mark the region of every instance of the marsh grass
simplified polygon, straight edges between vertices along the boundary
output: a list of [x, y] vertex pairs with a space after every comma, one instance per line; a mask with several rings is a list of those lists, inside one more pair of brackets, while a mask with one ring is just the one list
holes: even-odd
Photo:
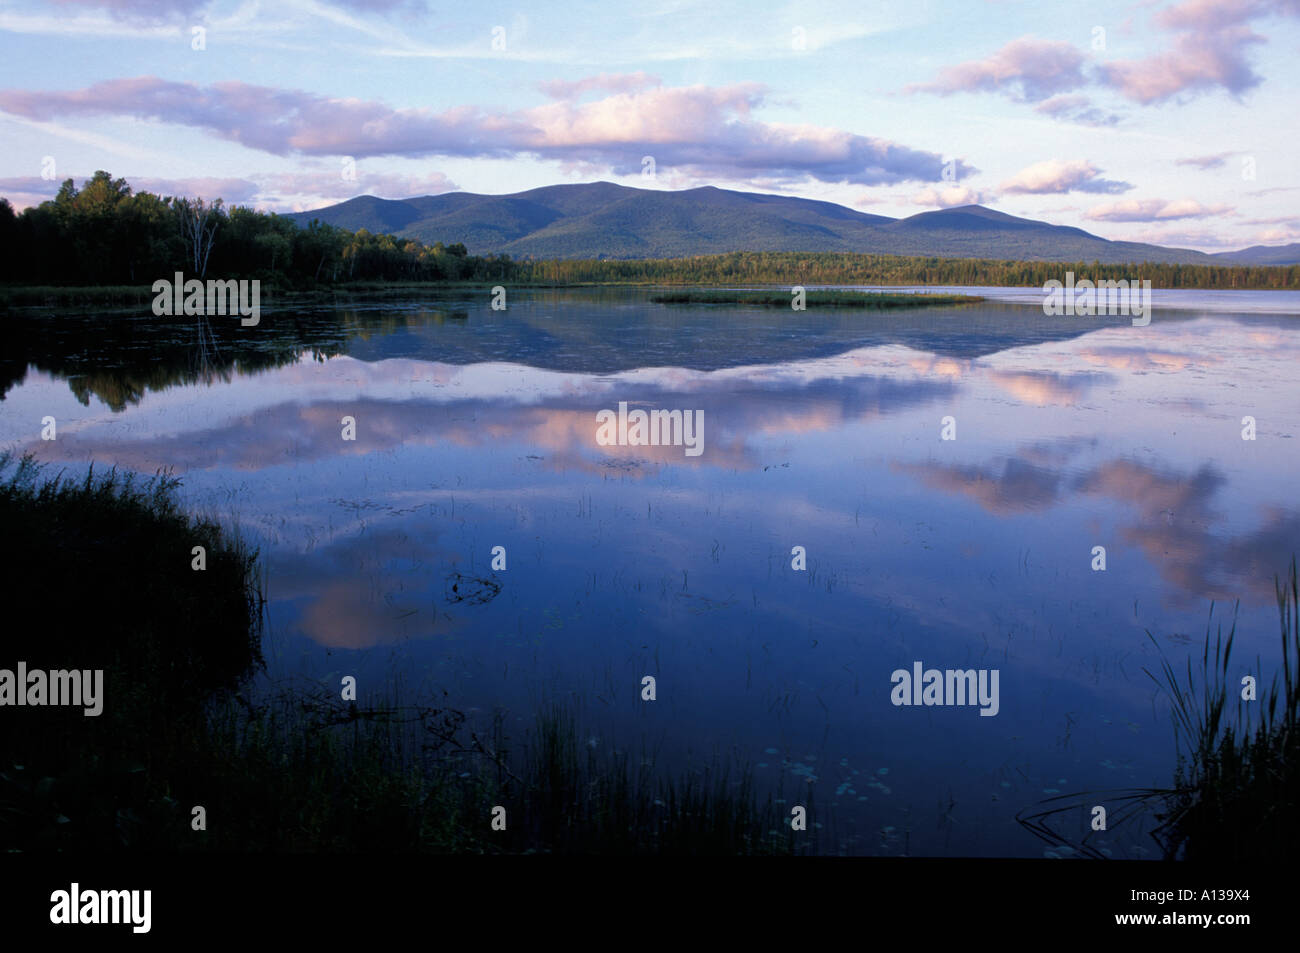
[[1257, 701], [1242, 700], [1242, 683], [1227, 676], [1237, 629], [1235, 616], [1225, 639], [1220, 625], [1211, 646], [1208, 630], [1198, 672], [1189, 658], [1182, 676], [1163, 658], [1160, 678], [1147, 672], [1170, 697], [1180, 757], [1173, 791], [1167, 796], [1162, 831], [1167, 856], [1217, 862], [1277, 861], [1291, 858], [1300, 841], [1298, 760], [1300, 751], [1300, 588], [1294, 556], [1286, 580], [1274, 581], [1280, 620], [1281, 671], [1273, 676], [1264, 694], [1260, 661], [1250, 670], [1259, 683]]
[[155, 294], [148, 285], [96, 286], [67, 287], [55, 286], [0, 286], [0, 312], [12, 307], [51, 306], [67, 307], [101, 305], [125, 306], [146, 305], [154, 300]]
[[[1181, 673], [1168, 659], [1150, 632], [1146, 633], [1162, 657], [1158, 675], [1146, 671], [1170, 702], [1177, 752], [1175, 775], [1171, 787], [1088, 791], [1054, 797], [1022, 809], [1016, 817], [1022, 825], [1058, 850], [1065, 848], [1081, 856], [1102, 859], [1124, 852], [1119, 834], [1143, 829], [1166, 858], [1217, 863], [1278, 862], [1290, 859], [1299, 842], [1297, 760], [1300, 755], [1300, 683], [1300, 585], [1294, 556], [1286, 580], [1274, 580], [1280, 623], [1281, 668], [1254, 701], [1243, 700], [1241, 680], [1228, 677], [1236, 635], [1236, 614], [1225, 637], [1221, 624], [1212, 632], [1209, 623], [1199, 663], [1189, 656]], [[1108, 807], [1107, 833], [1089, 831], [1088, 817], [1093, 804]], [[1264, 668], [1259, 658], [1249, 672], [1260, 682]], [[1079, 835], [1064, 832], [1077, 819]]]
[[[104, 669], [103, 712], [88, 718], [81, 708], [9, 707], [0, 720], [0, 823], [5, 829], [5, 847], [112, 846], [132, 840], [132, 829], [161, 806], [172, 754], [189, 744], [202, 723], [203, 698], [238, 685], [260, 662], [261, 601], [256, 582], [257, 552], [234, 540], [216, 522], [188, 517], [177, 503], [178, 480], [162, 472], [152, 478], [90, 467], [82, 478], [53, 474], [29, 455], [0, 454], [0, 524], [5, 527], [4, 547], [0, 547], [0, 587], [13, 618], [0, 639], [0, 666], [12, 670], [20, 660], [31, 669]], [[190, 568], [195, 545], [206, 548], [207, 571]]]
[[[1133, 828], [1146, 833], [1166, 858], [1217, 863], [1280, 862], [1290, 860], [1300, 839], [1300, 825], [1295, 818], [1300, 787], [1296, 772], [1300, 733], [1300, 683], [1300, 586], [1294, 557], [1286, 580], [1274, 580], [1281, 631], [1282, 667], [1254, 702], [1242, 698], [1243, 683], [1228, 676], [1237, 632], [1235, 611], [1227, 634], [1206, 624], [1205, 643], [1199, 661], [1189, 657], [1179, 673], [1150, 632], [1146, 633], [1162, 657], [1158, 674], [1144, 670], [1170, 702], [1178, 760], [1172, 787], [1092, 790], [1050, 798], [1020, 810], [1016, 820], [1055, 849], [1101, 860], [1126, 853], [1120, 838]], [[1088, 817], [1093, 805], [1106, 805], [1109, 827], [1104, 834], [1089, 830]], [[1249, 673], [1261, 681], [1262, 660], [1257, 658]], [[1072, 836], [1064, 830], [1076, 820], [1080, 834]]]
[[[978, 296], [919, 293], [891, 293], [811, 290], [806, 292], [805, 303], [808, 307], [827, 307], [877, 310], [976, 303], [985, 300]], [[777, 308], [790, 308], [792, 299], [789, 291], [684, 290], [651, 295], [650, 301], [657, 303], [672, 304], [747, 305]]]
[[[81, 478], [52, 475], [32, 458], [0, 454], [0, 522], [7, 530], [0, 571], [8, 606], [30, 604], [36, 611], [4, 631], [0, 668], [26, 661], [31, 669], [105, 669], [103, 715], [87, 718], [80, 708], [7, 707], [0, 719], [0, 850], [113, 849], [327, 852], [752, 854], [794, 851], [795, 839], [770, 798], [760, 802], [749, 766], [724, 757], [670, 775], [642, 754], [610, 746], [592, 749], [571, 707], [546, 705], [520, 739], [507, 737], [504, 713], [473, 723], [444, 696], [437, 704], [412, 704], [397, 690], [366, 705], [342, 701], [336, 685], [269, 682], [261, 654], [266, 577], [256, 551], [236, 531], [181, 509], [176, 478], [90, 470]], [[507, 808], [506, 830], [491, 829], [492, 807]], [[207, 570], [190, 568], [195, 545], [206, 547]], [[207, 811], [207, 830], [192, 830], [193, 807]]]
[[[472, 725], [455, 709], [399, 704], [391, 698], [361, 708], [319, 688], [276, 691], [267, 704], [228, 699], [213, 713], [203, 755], [185, 767], [184, 776], [201, 777], [203, 797], [222, 806], [222, 824], [199, 836], [181, 835], [176, 841], [220, 850], [349, 851], [505, 854], [551, 853], [605, 855], [638, 854], [744, 855], [795, 852], [793, 831], [772, 837], [780, 819], [771, 799], [760, 802], [749, 769], [722, 759], [669, 776], [627, 751], [589, 748], [572, 709], [562, 705], [544, 706], [528, 733], [516, 743], [506, 736], [500, 712], [485, 726]], [[493, 807], [505, 807], [506, 830], [492, 829]], [[185, 819], [178, 816], [171, 829], [185, 830]]]

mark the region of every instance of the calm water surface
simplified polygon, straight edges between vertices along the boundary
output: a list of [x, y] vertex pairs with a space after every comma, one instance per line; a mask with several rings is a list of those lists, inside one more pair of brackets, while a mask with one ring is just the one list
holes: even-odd
[[[268, 573], [270, 676], [329, 681], [355, 673], [365, 692], [436, 691], [481, 714], [501, 708], [521, 734], [544, 700], [570, 699], [588, 719], [590, 745], [640, 749], [667, 765], [734, 752], [793, 805], [812, 798], [838, 843], [852, 852], [1041, 856], [1046, 846], [1015, 822], [1016, 811], [1058, 794], [1170, 784], [1176, 755], [1166, 703], [1144, 671], [1160, 658], [1146, 631], [1176, 663], [1201, 646], [1212, 599], [1226, 624], [1239, 599], [1237, 678], [1278, 653], [1273, 581], [1299, 547], [1300, 294], [1253, 292], [1166, 292], [1147, 328], [1123, 318], [1047, 318], [1025, 289], [977, 289], [995, 299], [982, 305], [880, 314], [652, 305], [644, 292], [513, 292], [508, 312], [491, 312], [485, 293], [264, 313], [258, 328], [163, 325], [148, 315], [25, 321], [0, 362], [0, 443], [76, 469], [88, 461], [180, 475], [189, 505], [240, 523], [262, 548]], [[1000, 713], [982, 718], [975, 707], [894, 707], [889, 675], [918, 661], [927, 667], [1000, 670]], [[619, 403], [704, 411], [704, 448], [599, 446], [595, 413]], [[1116, 856], [1153, 856], [1140, 824], [1103, 841]], [[640, 678], [658, 678], [658, 701], [640, 701]], [[38, 439], [45, 415], [58, 419], [57, 442]], [[491, 547], [507, 547], [507, 571], [490, 570]], [[791, 547], [806, 546], [808, 571], [791, 569]], [[1096, 545], [1106, 547], [1107, 571], [1090, 570]], [[356, 418], [357, 440], [341, 440], [343, 416]], [[940, 440], [943, 417], [955, 418], [957, 440]], [[1243, 416], [1256, 418], [1257, 440], [1242, 440]]]

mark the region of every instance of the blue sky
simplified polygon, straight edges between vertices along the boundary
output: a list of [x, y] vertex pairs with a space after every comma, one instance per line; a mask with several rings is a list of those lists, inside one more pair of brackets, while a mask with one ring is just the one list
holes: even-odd
[[725, 187], [819, 198], [890, 217], [972, 202], [1117, 238], [1216, 250], [1300, 240], [1300, 182], [1294, 100], [1300, 66], [1300, 0], [1194, 0], [1128, 3], [941, 2], [776, 4], [689, 2], [440, 5], [402, 0], [283, 0], [277, 2], [61, 0], [47, 4], [0, 2], [0, 192], [20, 207], [52, 195], [60, 180], [106, 169], [152, 191], [203, 195], [275, 210], [314, 208], [363, 192], [395, 198], [454, 189], [502, 194], [555, 183], [607, 180], [649, 188]]

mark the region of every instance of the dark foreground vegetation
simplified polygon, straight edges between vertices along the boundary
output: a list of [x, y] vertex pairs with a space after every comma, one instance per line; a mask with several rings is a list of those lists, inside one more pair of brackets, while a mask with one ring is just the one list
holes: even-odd
[[[659, 853], [742, 854], [794, 852], [792, 832], [770, 800], [760, 802], [748, 769], [719, 760], [668, 779], [635, 749], [589, 749], [573, 714], [563, 706], [543, 709], [525, 738], [507, 738], [500, 715], [485, 724], [472, 723], [445, 698], [434, 706], [393, 701], [363, 708], [332, 691], [259, 685], [262, 605], [257, 553], [213, 522], [188, 516], [177, 507], [177, 481], [163, 474], [147, 481], [110, 471], [72, 480], [46, 474], [32, 459], [0, 455], [0, 522], [7, 530], [0, 570], [7, 605], [35, 606], [26, 623], [5, 630], [0, 668], [105, 669], [103, 714], [88, 718], [81, 708], [5, 707], [0, 713], [0, 850], [202, 850]], [[506, 807], [506, 830], [491, 829], [492, 807]], [[206, 571], [192, 569], [193, 546], [206, 547]], [[193, 830], [193, 807], [205, 807], [207, 830]]]
[[101, 170], [79, 188], [71, 178], [63, 182], [56, 198], [16, 214], [8, 201], [0, 198], [0, 306], [34, 304], [139, 303], [153, 299], [149, 286], [180, 271], [188, 278], [260, 279], [265, 294], [342, 288], [356, 283], [393, 282], [440, 284], [463, 282], [523, 285], [629, 284], [757, 284], [990, 285], [1037, 287], [1072, 270], [1077, 279], [1108, 280], [1148, 279], [1157, 288], [1246, 289], [1300, 289], [1300, 266], [1059, 263], [819, 252], [743, 252], [669, 259], [593, 260], [513, 260], [507, 255], [474, 256], [462, 242], [432, 244], [360, 229], [356, 232], [314, 221], [303, 229], [288, 217], [212, 201], [133, 191], [126, 181]]
[[1234, 620], [1225, 641], [1221, 629], [1216, 633], [1212, 653], [1208, 633], [1198, 672], [1190, 660], [1182, 676], [1165, 660], [1158, 682], [1170, 696], [1181, 756], [1173, 790], [1166, 797], [1163, 834], [1167, 855], [1220, 864], [1291, 860], [1300, 841], [1300, 587], [1294, 558], [1287, 579], [1276, 584], [1280, 619], [1281, 672], [1264, 688], [1259, 661], [1248, 669], [1259, 682], [1257, 700], [1243, 700], [1240, 679], [1228, 675], [1236, 628]]
[[[976, 303], [985, 300], [977, 296], [912, 293], [896, 294], [813, 290], [806, 292], [804, 302], [809, 307], [827, 307], [882, 310], [887, 309]], [[791, 308], [792, 298], [790, 292], [734, 291], [683, 291], [652, 295], [650, 300], [657, 303], [676, 304], [746, 305], [780, 308]]]
[[[1135, 822], [1158, 846], [1165, 859], [1195, 861], [1229, 869], [1231, 865], [1290, 863], [1300, 839], [1300, 644], [1300, 582], [1294, 557], [1287, 578], [1275, 582], [1280, 622], [1280, 670], [1264, 685], [1264, 659], [1229, 676], [1236, 631], [1235, 616], [1225, 640], [1221, 625], [1212, 637], [1208, 629], [1200, 659], [1189, 658], [1180, 673], [1151, 637], [1162, 657], [1159, 673], [1147, 672], [1170, 702], [1175, 730], [1177, 766], [1171, 787], [1085, 792], [1051, 798], [1019, 812], [1020, 822], [1059, 851], [1098, 859], [1117, 855], [1097, 845]], [[1106, 806], [1109, 834], [1067, 832], [1073, 818], [1081, 817], [1080, 830], [1086, 831], [1094, 805]], [[1255, 698], [1245, 699], [1241, 678], [1248, 673], [1257, 680]]]

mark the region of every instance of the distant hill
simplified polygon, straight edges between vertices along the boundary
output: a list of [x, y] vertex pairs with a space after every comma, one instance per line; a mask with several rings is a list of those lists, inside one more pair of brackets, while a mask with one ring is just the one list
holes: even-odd
[[1293, 265], [1300, 264], [1300, 243], [1292, 243], [1284, 246], [1272, 246], [1256, 245], [1233, 252], [1217, 253], [1211, 257], [1236, 264], [1267, 265]]
[[667, 258], [741, 251], [829, 251], [941, 257], [1121, 263], [1146, 261], [1191, 264], [1279, 264], [1300, 262], [1300, 246], [1260, 247], [1216, 255], [1139, 243], [1109, 241], [1076, 228], [1019, 218], [977, 205], [926, 212], [901, 219], [863, 213], [833, 203], [707, 187], [680, 191], [647, 190], [599, 182], [545, 187], [506, 196], [459, 192], [399, 200], [360, 196], [335, 205], [289, 216], [302, 226], [314, 219], [349, 229], [393, 234], [426, 242], [464, 243], [472, 254], [505, 253], [517, 258]]

